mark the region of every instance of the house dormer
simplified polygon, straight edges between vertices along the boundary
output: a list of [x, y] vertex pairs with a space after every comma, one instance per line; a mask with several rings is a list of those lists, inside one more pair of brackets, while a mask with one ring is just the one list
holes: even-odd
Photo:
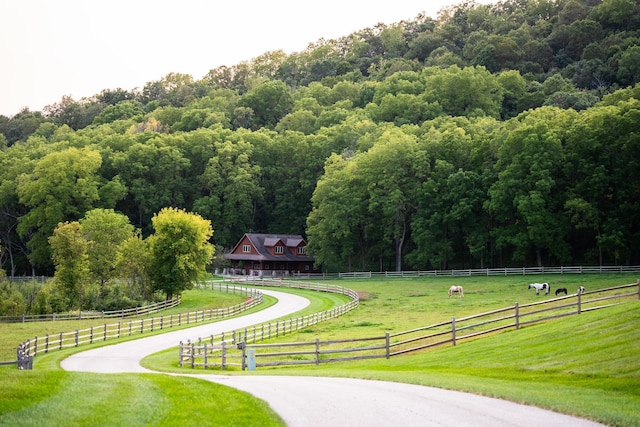
[[276, 237], [268, 237], [264, 239], [264, 247], [273, 255], [280, 256], [284, 255], [286, 247], [284, 242], [280, 238]]

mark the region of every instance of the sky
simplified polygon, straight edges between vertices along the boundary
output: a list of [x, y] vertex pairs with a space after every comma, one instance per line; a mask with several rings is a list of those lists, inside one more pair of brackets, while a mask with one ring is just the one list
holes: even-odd
[[[328, 0], [308, 2], [299, 0], [228, 0], [223, 2], [215, 0], [0, 0], [0, 115], [11, 117], [25, 107], [33, 111], [42, 111], [45, 106], [59, 102], [63, 96], [71, 96], [75, 101], [95, 95], [106, 89], [140, 90], [148, 82], [159, 80], [170, 73], [190, 74], [196, 81], [203, 78], [210, 70], [223, 65], [231, 66], [254, 58], [268, 51], [282, 50], [288, 54], [305, 50], [309, 44], [322, 39], [336, 39], [380, 23], [388, 24], [416, 18], [421, 12], [435, 19], [442, 8], [458, 4], [463, 0]], [[482, 5], [496, 2], [476, 0]]]

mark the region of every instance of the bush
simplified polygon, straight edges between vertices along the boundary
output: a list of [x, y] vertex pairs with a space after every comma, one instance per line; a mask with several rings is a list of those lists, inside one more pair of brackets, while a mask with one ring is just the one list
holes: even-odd
[[0, 316], [19, 316], [25, 313], [27, 305], [24, 297], [16, 286], [5, 280], [0, 280]]

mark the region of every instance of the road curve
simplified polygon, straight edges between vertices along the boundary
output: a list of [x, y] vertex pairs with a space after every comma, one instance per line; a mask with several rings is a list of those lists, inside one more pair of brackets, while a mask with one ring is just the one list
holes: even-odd
[[[183, 374], [189, 376], [207, 380], [245, 391], [267, 402], [290, 427], [361, 426], [493, 426], [543, 426], [584, 427], [601, 425], [590, 421], [512, 402], [465, 393], [402, 383], [342, 378], [283, 376], [233, 376], [202, 374]], [[146, 356], [177, 345], [180, 341], [242, 328], [261, 323], [299, 311], [309, 304], [308, 299], [282, 292], [263, 290], [264, 294], [278, 298], [277, 304], [262, 311], [245, 316], [90, 350], [72, 355], [61, 362], [62, 369], [73, 371], [108, 373], [147, 373], [154, 372], [140, 366], [140, 361]]]
[[309, 300], [299, 296], [282, 292], [266, 290], [260, 290], [263, 294], [273, 296], [279, 300], [276, 304], [263, 310], [248, 315], [161, 334], [113, 345], [98, 348], [74, 354], [61, 362], [61, 366], [64, 370], [103, 373], [144, 373], [155, 372], [141, 367], [139, 362], [145, 357], [154, 353], [173, 347], [177, 347], [180, 341], [186, 341], [243, 328], [267, 322], [299, 311], [309, 306]]

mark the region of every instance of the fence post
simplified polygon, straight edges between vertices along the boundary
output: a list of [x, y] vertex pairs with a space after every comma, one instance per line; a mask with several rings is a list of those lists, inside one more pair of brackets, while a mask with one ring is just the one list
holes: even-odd
[[456, 346], [456, 330], [455, 317], [452, 317], [451, 323], [452, 333], [452, 345], [455, 346]]
[[316, 338], [315, 343], [315, 354], [316, 358], [315, 363], [317, 365], [319, 365], [320, 345], [319, 342], [319, 338]]
[[45, 353], [48, 353], [49, 347], [49, 334], [47, 333], [45, 337]]
[[76, 329], [75, 334], [75, 345], [77, 348], [78, 344], [79, 338], [79, 333], [78, 329]]
[[515, 310], [515, 325], [516, 329], [519, 329], [519, 305], [517, 301], [514, 306]]
[[207, 369], [208, 367], [207, 362], [208, 364], [207, 355], [207, 344], [205, 341], [204, 346], [204, 369]]
[[107, 339], [107, 325], [105, 322], [104, 327], [104, 341], [108, 340]]
[[191, 368], [193, 369], [195, 366], [195, 348], [194, 343], [191, 343]]
[[580, 314], [581, 312], [581, 294], [582, 293], [578, 292], [577, 297], [577, 314]]
[[93, 342], [93, 326], [91, 326], [90, 329], [90, 344], [94, 343]]
[[184, 342], [180, 341], [179, 346], [179, 367], [182, 367], [183, 363], [182, 364], [183, 352], [183, 343]]
[[241, 356], [242, 366], [242, 370], [244, 371], [247, 365], [246, 345], [246, 341], [245, 341], [238, 343], [239, 348], [240, 347], [242, 351]]
[[388, 359], [390, 358], [390, 335], [388, 331], [385, 334], [385, 338], [386, 356], [385, 354], [387, 360]]
[[222, 349], [221, 350], [221, 369], [224, 370], [226, 369], [226, 343], [223, 339], [221, 342]]
[[639, 278], [637, 282], [638, 288], [638, 298], [640, 301], [640, 280]]

